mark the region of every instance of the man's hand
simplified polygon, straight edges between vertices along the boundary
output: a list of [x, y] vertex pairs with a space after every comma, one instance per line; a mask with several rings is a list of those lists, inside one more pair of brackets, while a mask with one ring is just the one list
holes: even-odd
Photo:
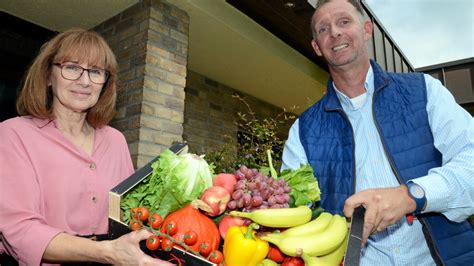
[[362, 205], [366, 209], [365, 214], [362, 241], [362, 245], [365, 245], [370, 234], [382, 231], [388, 226], [395, 223], [406, 216], [406, 214], [414, 211], [416, 207], [416, 202], [409, 196], [406, 185], [401, 185], [401, 186], [393, 188], [370, 189], [359, 192], [353, 195], [347, 199], [343, 210], [346, 217], [352, 217], [355, 208]]

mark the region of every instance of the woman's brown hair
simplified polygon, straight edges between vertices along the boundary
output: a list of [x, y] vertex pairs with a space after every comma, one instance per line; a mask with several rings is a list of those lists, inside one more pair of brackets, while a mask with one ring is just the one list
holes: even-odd
[[105, 69], [110, 73], [107, 81], [103, 86], [98, 102], [92, 107], [88, 111], [86, 119], [91, 126], [96, 127], [100, 127], [108, 124], [112, 119], [115, 112], [117, 69], [117, 64], [115, 56], [108, 44], [98, 33], [81, 29], [71, 29], [57, 35], [47, 42], [42, 46], [39, 53], [28, 70], [22, 89], [16, 104], [17, 110], [20, 115], [29, 115], [43, 119], [55, 119], [52, 108], [53, 98], [52, 89], [48, 85], [48, 81], [53, 63], [62, 63], [68, 61], [76, 61], [80, 63], [88, 63], [88, 65], [100, 67]]

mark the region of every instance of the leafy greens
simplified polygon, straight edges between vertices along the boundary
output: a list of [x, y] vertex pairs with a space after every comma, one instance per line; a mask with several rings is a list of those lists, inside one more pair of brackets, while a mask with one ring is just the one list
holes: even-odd
[[165, 150], [160, 156], [160, 158], [152, 164], [153, 172], [143, 181], [126, 194], [121, 203], [121, 207], [124, 212], [123, 221], [128, 222], [130, 218], [129, 209], [139, 206], [144, 206], [149, 208], [150, 212], [157, 212], [163, 217], [172, 212], [186, 205], [195, 199], [199, 198], [203, 191], [212, 186], [213, 170], [201, 156], [189, 153], [177, 155], [169, 150]]

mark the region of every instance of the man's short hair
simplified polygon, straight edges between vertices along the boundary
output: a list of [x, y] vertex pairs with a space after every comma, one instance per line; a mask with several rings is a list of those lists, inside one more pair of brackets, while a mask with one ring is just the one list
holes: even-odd
[[[358, 12], [363, 16], [364, 16], [364, 10], [360, 1], [361, 0], [345, 0], [355, 7]], [[331, 0], [318, 0], [315, 6], [315, 12], [322, 6], [327, 3], [333, 1]]]

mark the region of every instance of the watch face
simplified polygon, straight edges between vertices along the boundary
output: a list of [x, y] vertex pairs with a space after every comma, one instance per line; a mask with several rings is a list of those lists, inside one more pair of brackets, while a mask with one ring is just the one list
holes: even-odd
[[410, 194], [414, 197], [417, 198], [423, 198], [424, 196], [424, 190], [418, 185], [414, 184], [409, 187]]

